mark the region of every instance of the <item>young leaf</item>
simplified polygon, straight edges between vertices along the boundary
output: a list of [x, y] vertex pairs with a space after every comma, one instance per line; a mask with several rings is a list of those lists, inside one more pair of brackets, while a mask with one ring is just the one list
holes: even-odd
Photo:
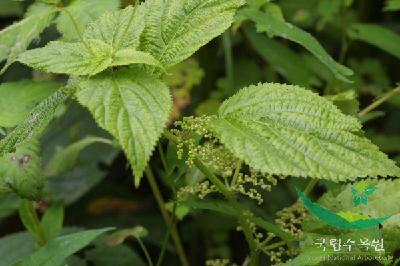
[[296, 86], [266, 83], [255, 86], [247, 87], [223, 103], [219, 110], [219, 116], [213, 121], [211, 126], [224, 145], [228, 148], [238, 157], [257, 170], [270, 174], [320, 178], [336, 181], [353, 180], [358, 177], [399, 176], [400, 170], [392, 161], [367, 139], [361, 135], [361, 125], [356, 118], [344, 115], [329, 101], [312, 92]]
[[75, 41], [79, 40], [79, 35], [76, 29], [72, 26], [72, 22], [70, 16], [74, 19], [78, 28], [80, 32], [84, 31], [89, 23], [107, 11], [116, 10], [118, 9], [120, 2], [119, 0], [75, 0], [63, 10], [56, 20], [58, 31], [63, 34], [63, 39], [70, 41]]
[[57, 107], [63, 103], [68, 97], [68, 94], [63, 91], [63, 89], [59, 89], [59, 90], [55, 92], [33, 109], [29, 116], [10, 133], [4, 138], [0, 140], [0, 157], [7, 153], [15, 151], [17, 145], [28, 141], [33, 139], [42, 133], [42, 132], [51, 120]]
[[100, 40], [90, 39], [83, 43], [70, 43], [58, 41], [51, 42], [44, 47], [27, 51], [19, 56], [18, 60], [28, 66], [48, 72], [73, 75], [94, 75], [101, 72], [109, 67], [133, 64], [146, 64], [154, 66], [160, 66], [160, 63], [149, 54], [145, 52], [137, 51], [133, 49], [126, 49], [115, 51], [113, 47]]
[[375, 24], [366, 24], [358, 23], [352, 25], [348, 31], [348, 35], [353, 39], [360, 40], [375, 46], [387, 52], [400, 59], [400, 48], [398, 44], [400, 43], [400, 35], [395, 32], [388, 29], [382, 26]]
[[122, 10], [106, 13], [96, 20], [89, 24], [84, 34], [84, 39], [91, 39], [100, 40], [112, 46], [115, 51], [128, 48], [133, 49], [138, 48], [140, 41], [140, 36], [144, 28], [144, 11], [142, 6], [136, 7], [129, 6]]
[[78, 251], [87, 245], [100, 235], [110, 230], [110, 228], [104, 228], [106, 229], [89, 230], [81, 232], [71, 234], [59, 237], [49, 241], [46, 245], [42, 247], [30, 256], [15, 264], [15, 266], [50, 266], [61, 265], [66, 258]]
[[143, 35], [142, 50], [149, 52], [167, 68], [180, 62], [187, 58], [208, 42], [225, 31], [232, 23], [234, 14], [239, 7], [244, 4], [244, 0], [184, 0], [180, 1], [176, 0], [147, 0], [144, 4], [146, 14], [145, 16], [146, 26]]
[[57, 203], [52, 205], [48, 208], [43, 216], [40, 224], [45, 237], [47, 241], [48, 241], [56, 237], [60, 232], [62, 228], [64, 217], [64, 209], [62, 205], [63, 204]]
[[16, 59], [20, 53], [24, 52], [33, 39], [37, 38], [39, 35], [51, 22], [57, 9], [55, 7], [41, 3], [34, 3], [29, 9], [25, 19], [6, 28], [0, 32], [0, 62], [7, 59], [7, 61], [0, 74], [4, 72]]
[[257, 31], [266, 32], [271, 35], [281, 37], [292, 41], [301, 45], [305, 48], [329, 68], [338, 80], [339, 79], [348, 82], [347, 76], [349, 76], [353, 74], [352, 70], [334, 61], [331, 56], [327, 53], [321, 45], [313, 36], [292, 24], [280, 20], [270, 15], [257, 10], [249, 9], [245, 9], [241, 14], [246, 16], [257, 24]]
[[53, 82], [35, 82], [27, 80], [22, 80], [16, 82], [2, 83], [0, 86], [0, 126], [5, 127], [13, 127], [20, 123], [38, 103], [47, 97], [58, 88], [61, 86], [57, 83]]
[[153, 148], [166, 125], [172, 105], [171, 97], [168, 88], [158, 79], [150, 75], [140, 71], [135, 72], [127, 70], [113, 73], [113, 76], [109, 75], [103, 75], [97, 76], [89, 80], [83, 80], [78, 84], [77, 95], [78, 101], [83, 105], [89, 109], [100, 126], [107, 130], [118, 140], [126, 154], [133, 168], [136, 186], [138, 186], [144, 170], [151, 155]]
[[0, 193], [6, 193], [13, 192], [24, 198], [32, 199], [36, 199], [40, 197], [44, 181], [40, 166], [40, 159], [38, 156], [38, 149], [36, 143], [29, 143], [24, 145], [19, 146], [14, 153], [10, 153], [3, 155], [0, 159]]

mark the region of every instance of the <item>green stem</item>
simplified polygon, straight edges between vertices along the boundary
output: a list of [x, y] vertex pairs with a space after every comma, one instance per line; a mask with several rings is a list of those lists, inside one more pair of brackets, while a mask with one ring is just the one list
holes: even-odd
[[37, 214], [32, 201], [23, 199], [20, 203], [19, 211], [19, 215], [22, 222], [24, 226], [32, 235], [36, 241], [39, 246], [41, 246], [45, 245], [47, 241], [46, 238], [45, 234], [41, 226], [40, 221]]
[[239, 204], [227, 187], [221, 182], [207, 166], [205, 166], [201, 160], [195, 157], [194, 162], [195, 166], [208, 178], [227, 199], [232, 206], [235, 210], [237, 212], [240, 225], [242, 228], [250, 249], [251, 255], [251, 265], [258, 266], [258, 258], [257, 245], [253, 237], [251, 229], [248, 224], [247, 219], [243, 214], [242, 210]]
[[226, 74], [228, 82], [228, 91], [226, 92], [227, 96], [229, 96], [234, 88], [234, 67], [233, 62], [232, 47], [230, 33], [229, 29], [224, 32], [222, 36], [223, 40], [224, 52], [225, 56], [225, 60]]
[[162, 146], [161, 142], [159, 140], [158, 144], [158, 148], [162, 164], [165, 171], [167, 171], [167, 164], [166, 160]]
[[317, 179], [311, 179], [307, 185], [304, 191], [304, 194], [308, 196], [309, 194], [317, 184], [319, 180]]
[[388, 92], [383, 95], [378, 99], [362, 110], [358, 113], [358, 116], [362, 116], [365, 115], [373, 110], [378, 107], [396, 94], [400, 92], [400, 86], [399, 86], [394, 89]]
[[139, 237], [137, 238], [136, 238], [140, 246], [144, 253], [149, 266], [153, 266], [153, 263], [149, 254], [146, 247], [145, 246], [141, 239]]
[[83, 34], [82, 34], [76, 21], [72, 15], [68, 10], [69, 9], [64, 8], [60, 8], [61, 11], [65, 12], [70, 19], [74, 28], [77, 33], [80, 40], [85, 46], [91, 54], [91, 55], [95, 55], [94, 54], [91, 48], [88, 43], [87, 43], [83, 37]]
[[[160, 253], [159, 258], [158, 258], [156, 266], [160, 266], [164, 257], [164, 256], [167, 246], [171, 231], [171, 227], [168, 227], [167, 230], [165, 237], [163, 241], [162, 247]], [[173, 217], [175, 217], [176, 205], [176, 201], [174, 201], [173, 208]], [[174, 224], [174, 221], [173, 222]]]
[[189, 264], [182, 245], [177, 229], [175, 225], [169, 215], [166, 209], [164, 200], [156, 182], [154, 175], [150, 167], [148, 166], [145, 171], [147, 179], [149, 183], [164, 220], [167, 226], [171, 228], [171, 236], [174, 242], [178, 256], [182, 265], [185, 266], [189, 266]]
[[231, 186], [234, 186], [236, 183], [237, 179], [239, 175], [242, 164], [242, 163], [241, 159], [237, 164], [235, 169], [234, 174], [231, 181]]
[[267, 246], [262, 249], [265, 250], [265, 251], [274, 249], [278, 247], [286, 245], [286, 242], [284, 241], [281, 241], [274, 243]]

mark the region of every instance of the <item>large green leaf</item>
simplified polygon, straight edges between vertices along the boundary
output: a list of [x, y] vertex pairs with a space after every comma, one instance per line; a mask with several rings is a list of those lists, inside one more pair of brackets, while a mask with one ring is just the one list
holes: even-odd
[[358, 23], [351, 26], [348, 31], [348, 35], [353, 39], [360, 40], [375, 46], [387, 52], [400, 59], [400, 46], [398, 45], [400, 42], [400, 35], [395, 32], [384, 27], [376, 24], [368, 24]]
[[135, 72], [127, 70], [113, 73], [113, 75], [103, 75], [97, 76], [89, 80], [82, 80], [78, 85], [77, 95], [78, 101], [89, 109], [100, 126], [107, 130], [118, 140], [126, 154], [133, 168], [135, 178], [135, 184], [138, 185], [143, 172], [152, 153], [153, 148], [166, 125], [172, 105], [172, 101], [167, 87], [159, 79], [140, 71]]
[[61, 32], [65, 40], [79, 40], [79, 35], [76, 29], [72, 27], [72, 23], [70, 16], [73, 18], [80, 32], [83, 32], [91, 21], [98, 18], [101, 15], [107, 11], [114, 10], [118, 8], [120, 4], [120, 0], [74, 0], [71, 4], [64, 8], [64, 9], [56, 20], [57, 25], [57, 29]]
[[352, 70], [334, 61], [331, 56], [327, 53], [318, 41], [311, 35], [307, 32], [299, 28], [294, 25], [278, 19], [273, 16], [254, 9], [244, 9], [241, 14], [246, 16], [255, 22], [258, 31], [267, 33], [274, 36], [278, 36], [292, 41], [301, 45], [311, 53], [330, 69], [335, 76], [337, 78], [344, 81], [348, 81], [347, 77], [353, 74]]
[[225, 145], [238, 157], [257, 170], [268, 174], [287, 175], [327, 179], [336, 181], [343, 180], [353, 180], [358, 177], [393, 176], [400, 176], [400, 170], [392, 161], [367, 139], [362, 136], [361, 125], [355, 117], [347, 116], [342, 113], [328, 100], [323, 98], [312, 92], [297, 86], [269, 83], [247, 87], [223, 103], [219, 110], [219, 116], [213, 121], [211, 126], [221, 141]]
[[30, 43], [49, 25], [52, 20], [57, 9], [55, 7], [41, 3], [36, 3], [30, 7], [27, 13], [26, 18], [0, 31], [0, 61], [7, 59], [7, 63], [0, 72], [1, 74], [10, 65], [15, 61], [19, 54], [25, 51]]
[[40, 159], [38, 155], [38, 148], [36, 143], [28, 143], [17, 148], [15, 152], [4, 154], [0, 159], [0, 194], [13, 192], [24, 198], [36, 199], [40, 196], [44, 183], [43, 177], [41, 172], [40, 163]]
[[18, 60], [23, 63], [34, 68], [53, 73], [63, 73], [73, 75], [94, 75], [101, 72], [109, 67], [114, 66], [142, 63], [156, 66], [160, 64], [150, 54], [132, 49], [124, 49], [115, 52], [112, 46], [100, 40], [91, 39], [86, 41], [86, 44], [82, 43], [69, 43], [57, 41], [51, 42], [44, 47], [27, 51], [20, 56]]
[[22, 80], [17, 82], [2, 83], [0, 86], [0, 126], [7, 127], [13, 127], [20, 123], [39, 102], [48, 96], [58, 88], [59, 84], [52, 82], [35, 82], [26, 80]]
[[142, 47], [144, 51], [148, 51], [166, 67], [171, 66], [187, 58], [208, 42], [225, 31], [232, 23], [234, 14], [239, 7], [244, 4], [244, 0], [147, 0], [144, 4], [146, 11], [145, 21], [146, 25], [143, 35], [143, 40]]
[[51, 266], [62, 265], [62, 264], [66, 258], [78, 251], [87, 245], [100, 235], [110, 230], [110, 228], [104, 228], [106, 229], [89, 230], [58, 237], [50, 241], [44, 246], [28, 257], [17, 263], [13, 266]]
[[41, 134], [53, 117], [55, 112], [56, 108], [60, 105], [67, 99], [69, 95], [61, 89], [59, 89], [43, 101], [33, 109], [31, 113], [27, 116], [23, 122], [21, 123], [11, 132], [4, 138], [0, 140], [0, 157], [7, 153], [15, 151], [17, 145], [27, 142], [35, 138]]
[[97, 266], [108, 266], [112, 265], [125, 266], [145, 266], [146, 264], [142, 261], [141, 257], [132, 250], [132, 249], [125, 245], [114, 246], [98, 245], [93, 249], [85, 252], [85, 256], [87, 260], [93, 263]]

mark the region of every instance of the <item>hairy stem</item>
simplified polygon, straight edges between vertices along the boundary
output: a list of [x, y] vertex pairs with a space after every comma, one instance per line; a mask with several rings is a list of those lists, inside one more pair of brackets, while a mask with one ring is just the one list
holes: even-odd
[[360, 116], [361, 116], [365, 115], [373, 110], [378, 107], [392, 97], [398, 93], [400, 93], [400, 86], [397, 86], [396, 88], [388, 92], [383, 95], [378, 99], [362, 110], [357, 114]]
[[167, 226], [171, 231], [171, 236], [175, 245], [178, 256], [180, 261], [183, 266], [189, 266], [189, 264], [185, 253], [176, 227], [168, 213], [166, 209], [164, 200], [156, 182], [154, 175], [150, 167], [148, 166], [145, 171], [146, 176], [151, 188], [160, 210], [163, 218]]

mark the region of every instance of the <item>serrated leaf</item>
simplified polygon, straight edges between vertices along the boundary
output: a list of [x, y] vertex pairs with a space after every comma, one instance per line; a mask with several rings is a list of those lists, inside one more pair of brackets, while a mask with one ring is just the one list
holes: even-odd
[[133, 49], [137, 48], [139, 46], [141, 34], [144, 28], [144, 11], [142, 6], [136, 7], [129, 6], [126, 8], [118, 11], [108, 12], [103, 15], [98, 19], [92, 22], [85, 31], [84, 36], [85, 39], [90, 39], [101, 40], [111, 46], [116, 50], [128, 48]]
[[63, 39], [70, 41], [75, 41], [79, 39], [79, 35], [76, 29], [71, 25], [72, 21], [67, 12], [72, 16], [76, 23], [80, 32], [83, 32], [91, 21], [98, 18], [99, 16], [108, 11], [117, 10], [120, 4], [120, 0], [74, 0], [70, 5], [66, 6], [56, 20], [57, 26], [58, 31], [63, 34]]
[[297, 86], [267, 83], [254, 86], [247, 87], [223, 103], [219, 110], [219, 116], [213, 120], [211, 126], [221, 141], [234, 155], [243, 160], [249, 165], [259, 171], [270, 174], [320, 178], [336, 181], [353, 180], [358, 177], [393, 176], [400, 176], [400, 170], [392, 161], [367, 139], [361, 135], [361, 125], [356, 118], [344, 115], [329, 101], [312, 92]]
[[61, 89], [59, 89], [35, 107], [22, 123], [21, 123], [11, 132], [4, 138], [0, 140], [0, 156], [15, 151], [17, 145], [28, 142], [33, 139], [40, 135], [51, 120], [57, 107], [63, 103], [68, 97], [68, 94]]
[[38, 153], [37, 143], [28, 143], [17, 148], [14, 153], [5, 153], [0, 159], [0, 193], [15, 193], [24, 198], [32, 199], [36, 199], [40, 196], [44, 183], [43, 177], [40, 166], [40, 160]]
[[76, 94], [79, 102], [90, 110], [95, 119], [100, 126], [110, 132], [120, 143], [132, 166], [135, 177], [135, 183], [138, 187], [143, 172], [152, 153], [153, 148], [166, 125], [172, 104], [171, 96], [167, 87], [159, 80], [155, 77], [140, 71], [121, 71], [113, 74], [113, 76], [107, 75], [103, 75], [97, 76], [89, 80], [83, 80], [79, 82]]
[[327, 53], [318, 41], [310, 34], [292, 24], [282, 21], [260, 11], [251, 9], [246, 9], [241, 12], [241, 14], [256, 22], [257, 30], [261, 32], [265, 32], [273, 36], [278, 36], [292, 41], [301, 45], [317, 58], [339, 79], [347, 82], [349, 81], [347, 77], [353, 74], [352, 70], [334, 61], [331, 56]]
[[7, 59], [5, 66], [1, 69], [0, 74], [4, 72], [16, 59], [20, 53], [24, 52], [32, 41], [39, 36], [39, 35], [51, 22], [57, 9], [55, 7], [41, 3], [34, 3], [29, 9], [25, 18], [22, 20], [0, 31], [0, 62]]
[[400, 41], [400, 35], [395, 32], [377, 24], [358, 23], [352, 25], [348, 30], [349, 37], [356, 40], [360, 40], [375, 46], [387, 52], [400, 59], [400, 48], [398, 44]]
[[87, 245], [100, 235], [110, 230], [110, 228], [104, 228], [106, 229], [89, 230], [80, 232], [58, 237], [50, 241], [44, 246], [28, 257], [17, 263], [13, 266], [48, 266], [61, 265], [67, 257], [73, 254], [81, 249]]
[[50, 160], [46, 166], [45, 171], [46, 175], [51, 175], [62, 174], [71, 169], [77, 164], [79, 157], [80, 152], [87, 147], [92, 144], [99, 142], [110, 144], [110, 140], [98, 137], [87, 137], [74, 143], [66, 147], [57, 149], [54, 155]]
[[86, 41], [86, 45], [83, 43], [69, 43], [58, 41], [51, 42], [44, 47], [27, 51], [19, 56], [18, 60], [23, 63], [31, 67], [47, 72], [74, 75], [94, 75], [103, 71], [109, 67], [122, 65], [142, 63], [156, 66], [160, 65], [158, 61], [153, 58], [150, 54], [132, 49], [126, 49], [115, 52], [111, 46], [100, 40], [91, 39]]
[[232, 23], [234, 14], [239, 7], [244, 4], [244, 0], [148, 0], [144, 3], [145, 11], [145, 18], [146, 26], [143, 35], [142, 50], [149, 52], [167, 68], [180, 62], [187, 58], [208, 42], [225, 31]]
[[39, 102], [48, 96], [57, 89], [60, 85], [54, 82], [35, 82], [27, 80], [23, 80], [15, 82], [3, 83], [0, 86], [0, 126], [5, 127], [13, 127], [20, 123]]

